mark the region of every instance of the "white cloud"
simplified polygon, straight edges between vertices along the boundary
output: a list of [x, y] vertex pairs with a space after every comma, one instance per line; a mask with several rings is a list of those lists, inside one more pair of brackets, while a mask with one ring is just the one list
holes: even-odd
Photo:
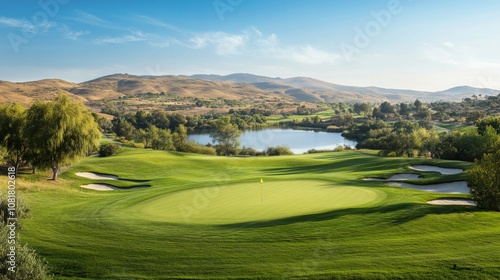
[[260, 46], [260, 52], [267, 56], [268, 56], [285, 60], [290, 60], [297, 63], [314, 65], [323, 64], [333, 64], [339, 61], [341, 57], [339, 54], [329, 52], [314, 47], [309, 44], [299, 46], [289, 45], [283, 45], [280, 43], [277, 35], [274, 33], [263, 39], [259, 39], [258, 42]]
[[179, 27], [168, 23], [157, 19], [156, 18], [145, 16], [139, 15], [135, 17], [144, 23], [164, 28], [173, 31], [183, 34], [186, 34], [190, 32], [186, 31]]
[[124, 36], [114, 37], [110, 37], [98, 38], [94, 40], [93, 39], [93, 43], [100, 44], [122, 44], [130, 42], [134, 42], [143, 41], [146, 39], [133, 35], [122, 35]]
[[449, 42], [443, 42], [442, 44], [445, 46], [449, 48], [453, 48], [455, 45], [453, 43]]
[[298, 47], [293, 47], [288, 50], [292, 59], [297, 62], [305, 64], [332, 64], [337, 62], [341, 57], [340, 55], [327, 52], [320, 49], [315, 48], [309, 45]]
[[191, 47], [197, 49], [201, 49], [209, 46], [213, 46], [217, 54], [224, 55], [239, 54], [245, 46], [248, 40], [248, 34], [231, 34], [223, 32], [208, 32], [206, 33], [198, 34], [188, 40], [191, 44]]
[[456, 66], [461, 68], [488, 69], [495, 69], [500, 70], [500, 64], [480, 59], [474, 50], [468, 46], [458, 45], [449, 42], [445, 42], [438, 45], [428, 44], [424, 44], [424, 56], [428, 59], [435, 62], [442, 64], [447, 64], [452, 66]]
[[71, 40], [78, 41], [80, 37], [80, 36], [90, 33], [87, 31], [70, 31], [68, 30], [62, 35], [66, 38]]
[[37, 22], [37, 24], [35, 24], [23, 18], [24, 19], [18, 19], [5, 17], [1, 16], [3, 17], [0, 17], [0, 25], [6, 26], [9, 27], [21, 29], [21, 31], [32, 33], [45, 32], [52, 27], [54, 27], [56, 24], [47, 20], [48, 21]]
[[71, 18], [72, 20], [91, 25], [107, 28], [116, 28], [116, 26], [110, 22], [100, 18], [98, 16], [82, 11], [77, 11], [77, 16]]
[[202, 49], [212, 46], [215, 48], [215, 52], [220, 55], [251, 54], [261, 57], [268, 58], [272, 58], [286, 60], [301, 64], [313, 65], [324, 64], [333, 64], [339, 61], [341, 55], [324, 51], [309, 44], [299, 45], [285, 45], [281, 44], [276, 34], [272, 34], [265, 37], [263, 33], [254, 27], [250, 27], [238, 34], [231, 34], [223, 32], [209, 32], [196, 35], [189, 39], [191, 48]]
[[12, 18], [0, 17], [0, 25], [17, 28], [30, 32], [33, 32], [36, 28], [33, 24], [24, 19], [21, 20]]
[[91, 33], [88, 31], [75, 31], [70, 29], [67, 25], [63, 24], [59, 24], [60, 27], [59, 30], [63, 36], [64, 38], [69, 39], [74, 41], [78, 41], [82, 35], [85, 35]]
[[174, 43], [177, 41], [166, 40], [162, 40], [164, 41], [152, 41], [148, 42], [149, 45], [155, 47], [161, 48], [165, 48], [169, 47]]

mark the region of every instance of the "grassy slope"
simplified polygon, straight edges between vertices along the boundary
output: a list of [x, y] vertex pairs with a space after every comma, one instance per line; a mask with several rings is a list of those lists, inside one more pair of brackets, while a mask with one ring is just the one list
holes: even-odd
[[[21, 233], [22, 240], [28, 243], [47, 258], [56, 276], [96, 279], [227, 278], [235, 277], [288, 279], [293, 277], [318, 279], [335, 277], [348, 278], [392, 278], [396, 277], [429, 279], [472, 278], [491, 279], [500, 274], [499, 258], [500, 213], [483, 212], [460, 206], [437, 206], [425, 204], [426, 200], [439, 197], [455, 197], [384, 186], [378, 182], [366, 182], [359, 179], [368, 176], [383, 177], [395, 172], [408, 171], [405, 167], [414, 162], [421, 163], [431, 161], [393, 158], [381, 158], [354, 152], [259, 158], [230, 158], [152, 151], [125, 149], [120, 155], [107, 158], [87, 158], [61, 177], [68, 183], [51, 187], [39, 187], [37, 192], [24, 191], [24, 196], [32, 208], [32, 218], [24, 220], [25, 229]], [[374, 188], [387, 194], [386, 199], [374, 205], [257, 222], [210, 226], [153, 222], [130, 210], [133, 206], [165, 193], [194, 188], [255, 181], [259, 177], [265, 177], [266, 182], [282, 180], [323, 180], [332, 184]], [[89, 181], [72, 175], [77, 171], [97, 171], [103, 173], [117, 174], [120, 178], [150, 180], [151, 189], [126, 192], [99, 192], [81, 189], [78, 185]], [[469, 163], [434, 161], [448, 167], [467, 167]], [[427, 174], [426, 178], [434, 181], [451, 180], [446, 176], [441, 178], [434, 174]], [[450, 269], [456, 262], [458, 270]], [[30, 188], [36, 189], [36, 184], [30, 183]]]

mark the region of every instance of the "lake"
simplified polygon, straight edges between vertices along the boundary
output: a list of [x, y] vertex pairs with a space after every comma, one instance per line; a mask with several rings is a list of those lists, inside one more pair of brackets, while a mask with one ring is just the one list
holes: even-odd
[[[354, 141], [348, 140], [341, 136], [341, 133], [308, 130], [298, 130], [292, 129], [272, 128], [274, 129], [250, 130], [244, 131], [240, 138], [241, 147], [250, 147], [260, 151], [264, 150], [269, 147], [284, 145], [289, 147], [293, 153], [298, 154], [304, 153], [311, 149], [321, 150], [324, 149], [333, 149], [340, 145], [346, 145], [354, 147], [357, 143]], [[213, 144], [209, 133], [195, 133], [189, 135], [189, 140], [192, 140], [200, 144], [205, 145], [209, 143]]]

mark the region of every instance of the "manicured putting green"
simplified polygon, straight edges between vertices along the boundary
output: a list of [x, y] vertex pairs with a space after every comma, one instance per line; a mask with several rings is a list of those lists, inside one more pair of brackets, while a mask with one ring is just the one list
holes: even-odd
[[367, 188], [336, 185], [330, 182], [311, 180], [304, 180], [265, 182], [262, 189], [262, 203], [261, 199], [261, 188], [257, 179], [255, 183], [245, 183], [226, 185], [218, 187], [208, 187], [182, 191], [160, 196], [136, 206], [134, 210], [138, 214], [147, 219], [176, 223], [201, 224], [227, 224], [269, 220], [323, 212], [338, 209], [358, 206], [379, 200], [385, 197], [384, 192]]

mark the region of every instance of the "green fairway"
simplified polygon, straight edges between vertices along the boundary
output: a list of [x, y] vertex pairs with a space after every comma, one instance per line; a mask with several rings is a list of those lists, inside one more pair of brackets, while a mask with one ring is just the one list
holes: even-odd
[[[355, 151], [272, 157], [225, 157], [125, 148], [118, 155], [104, 158], [90, 157], [66, 170], [57, 183], [44, 180], [48, 174], [36, 175], [21, 174], [17, 182], [20, 193], [31, 208], [31, 217], [23, 220], [23, 229], [19, 231], [21, 242], [26, 242], [48, 261], [51, 269], [57, 279], [393, 279], [495, 279], [500, 273], [500, 240], [500, 213], [479, 211], [473, 207], [430, 205], [426, 201], [439, 198], [465, 198], [467, 195], [449, 195], [388, 186], [376, 181], [362, 181], [366, 177], [387, 178], [396, 173], [412, 173], [422, 175], [421, 183], [436, 183], [463, 180], [467, 174], [443, 175], [433, 172], [421, 172], [409, 169], [410, 165], [439, 165], [443, 167], [467, 169], [472, 164], [455, 161], [379, 157]], [[85, 184], [111, 183], [120, 187], [148, 184], [149, 188], [126, 191], [102, 192], [80, 188]], [[93, 172], [116, 175], [120, 180], [110, 181], [77, 177], [75, 172]], [[264, 179], [262, 205], [260, 201], [260, 178]], [[181, 205], [188, 214], [187, 223], [180, 209]]]
[[152, 220], [176, 223], [217, 224], [227, 224], [275, 219], [322, 212], [330, 210], [357, 206], [371, 202], [386, 196], [383, 192], [366, 188], [339, 186], [322, 181], [310, 180], [295, 180], [287, 181], [270, 182], [263, 185], [261, 198], [261, 189], [258, 182], [223, 186], [219, 187], [209, 187], [177, 192], [156, 198], [132, 208], [137, 213]]

